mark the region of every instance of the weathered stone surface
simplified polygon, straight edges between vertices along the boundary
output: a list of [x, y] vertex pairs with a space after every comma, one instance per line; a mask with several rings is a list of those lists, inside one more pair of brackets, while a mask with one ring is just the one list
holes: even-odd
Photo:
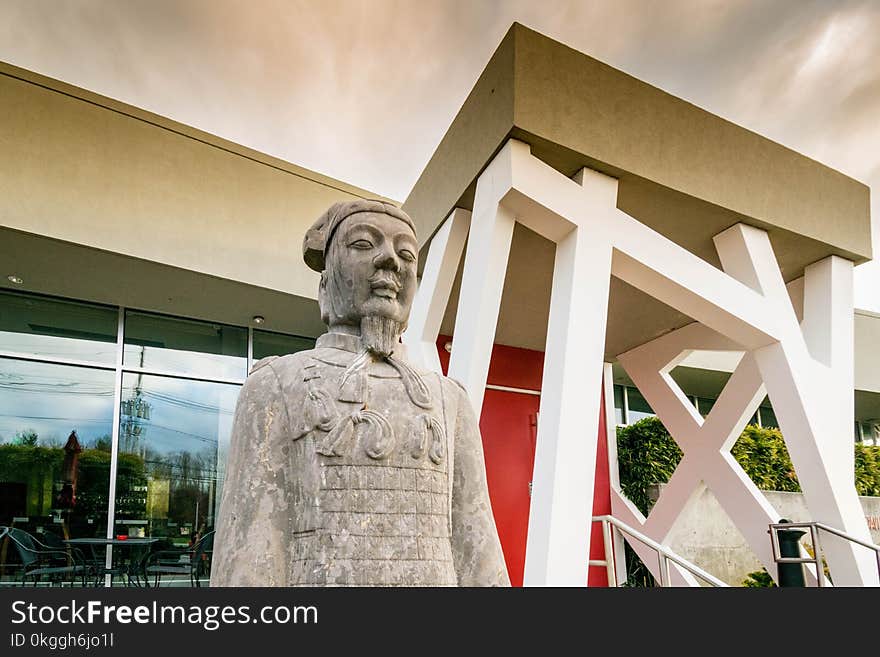
[[304, 260], [322, 273], [319, 300], [324, 321], [330, 328], [313, 350], [257, 362], [243, 387], [236, 410], [212, 568], [213, 586], [508, 586], [509, 581], [489, 502], [479, 427], [463, 389], [449, 378], [412, 368], [400, 340], [416, 288], [417, 244], [411, 222], [399, 209], [377, 202], [361, 200], [334, 206], [317, 221], [304, 240]]

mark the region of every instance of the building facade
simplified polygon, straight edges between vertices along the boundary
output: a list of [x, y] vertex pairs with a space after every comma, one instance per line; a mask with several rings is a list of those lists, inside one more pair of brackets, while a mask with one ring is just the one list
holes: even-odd
[[[661, 543], [668, 542], [683, 506], [674, 486], [652, 518], [639, 517], [619, 493], [614, 466], [614, 426], [656, 412], [683, 446], [700, 434], [719, 443], [717, 451], [694, 456], [693, 477], [712, 488], [734, 481], [742, 488], [726, 508], [763, 563], [768, 563], [767, 523], [779, 517], [735, 471], [725, 470], [726, 441], [750, 420], [800, 436], [792, 449], [815, 518], [865, 537], [853, 490], [847, 491], [845, 446], [825, 437], [844, 423], [862, 440], [876, 440], [872, 423], [880, 414], [870, 359], [853, 361], [879, 339], [873, 316], [851, 310], [851, 266], [872, 257], [866, 186], [516, 24], [497, 49], [405, 203], [422, 239], [421, 286], [406, 340], [425, 365], [460, 379], [480, 416], [493, 506], [513, 583], [578, 585], [606, 583], [605, 550], [593, 515], [613, 514]], [[0, 262], [0, 522], [49, 539], [98, 536], [158, 537], [173, 545], [188, 545], [214, 528], [236, 395], [254, 359], [309, 348], [322, 329], [316, 301], [318, 277], [298, 258], [302, 234], [333, 201], [376, 195], [133, 107], [3, 63], [0, 67]], [[830, 560], [842, 582], [873, 583], [870, 564], [845, 545], [831, 545]], [[13, 580], [18, 566], [7, 542], [1, 576]], [[74, 457], [76, 503], [63, 495]], [[811, 387], [820, 365], [829, 371], [828, 388]], [[824, 414], [803, 400], [820, 398], [834, 409]], [[686, 573], [673, 570], [676, 583], [693, 583]], [[847, 322], [855, 326], [856, 344], [845, 338]]]

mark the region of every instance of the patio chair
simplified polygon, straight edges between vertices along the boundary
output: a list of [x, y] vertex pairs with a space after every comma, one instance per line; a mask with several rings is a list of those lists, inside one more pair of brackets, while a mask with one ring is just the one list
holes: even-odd
[[77, 578], [81, 580], [82, 586], [86, 586], [87, 577], [91, 578], [93, 571], [91, 567], [81, 551], [75, 547], [53, 548], [42, 543], [25, 531], [17, 528], [6, 528], [6, 536], [15, 548], [22, 563], [22, 586], [26, 586], [28, 578], [32, 578], [34, 587], [45, 577], [51, 582], [62, 581], [68, 576], [72, 581]]
[[200, 587], [200, 577], [210, 572], [210, 561], [213, 549], [214, 531], [210, 531], [189, 548], [185, 549], [165, 549], [153, 551], [147, 555], [142, 565], [142, 569], [146, 585], [150, 586], [151, 577], [153, 581], [152, 586], [156, 587], [160, 585], [162, 575], [184, 575], [189, 577], [191, 586]]

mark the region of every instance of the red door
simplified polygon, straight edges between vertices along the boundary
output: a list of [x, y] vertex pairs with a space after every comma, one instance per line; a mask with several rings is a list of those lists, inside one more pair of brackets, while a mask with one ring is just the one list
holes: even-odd
[[530, 484], [533, 472], [536, 432], [536, 424], [540, 396], [487, 389], [485, 394], [480, 423], [490, 498], [512, 585], [522, 587], [530, 504]]
[[[487, 384], [491, 386], [520, 389], [524, 392], [488, 388], [485, 393], [480, 422], [490, 499], [511, 582], [515, 586], [522, 587], [530, 505], [530, 486], [533, 472], [540, 398], [535, 392], [540, 390], [544, 352], [494, 345]], [[604, 403], [600, 413], [594, 499], [594, 515], [610, 513], [610, 491], [605, 428]], [[604, 559], [604, 550], [601, 526], [594, 523], [591, 536], [590, 559]], [[608, 586], [604, 567], [592, 567], [589, 573], [589, 585], [594, 586]], [[441, 335], [438, 345], [443, 371], [447, 371], [449, 355], [444, 346], [450, 339]]]

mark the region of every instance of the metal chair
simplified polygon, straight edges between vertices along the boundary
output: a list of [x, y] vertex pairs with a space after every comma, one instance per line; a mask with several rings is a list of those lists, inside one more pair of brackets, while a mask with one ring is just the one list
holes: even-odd
[[5, 528], [5, 535], [15, 548], [22, 563], [22, 586], [26, 586], [28, 578], [33, 578], [33, 586], [36, 587], [38, 582], [45, 576], [51, 581], [63, 581], [64, 576], [71, 577], [71, 582], [76, 578], [80, 578], [83, 587], [87, 586], [86, 579], [93, 575], [93, 570], [80, 550], [66, 545], [64, 549], [48, 547], [20, 528]]
[[148, 554], [142, 564], [142, 569], [146, 585], [150, 586], [149, 579], [153, 578], [153, 587], [159, 587], [162, 575], [185, 575], [189, 577], [191, 586], [200, 587], [200, 577], [210, 571], [210, 562], [213, 549], [214, 530], [206, 534], [193, 545], [186, 549], [166, 549], [154, 551]]

